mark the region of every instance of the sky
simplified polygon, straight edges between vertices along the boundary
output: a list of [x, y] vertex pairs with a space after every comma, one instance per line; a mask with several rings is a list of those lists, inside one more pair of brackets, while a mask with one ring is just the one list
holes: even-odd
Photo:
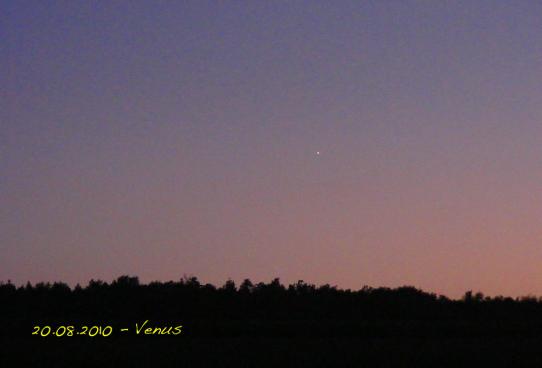
[[457, 298], [470, 289], [490, 295], [542, 295], [542, 3], [538, 1], [199, 1], [0, 1], [0, 280], [16, 283], [56, 281], [85, 285], [91, 278], [110, 281], [123, 274], [138, 275], [141, 281], [176, 280], [187, 274], [219, 286], [229, 279], [267, 282], [278, 276], [283, 283], [306, 282], [350, 288], [409, 285]]

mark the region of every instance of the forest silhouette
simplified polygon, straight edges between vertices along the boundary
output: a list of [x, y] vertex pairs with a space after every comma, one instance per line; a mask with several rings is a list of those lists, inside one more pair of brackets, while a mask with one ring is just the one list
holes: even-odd
[[[179, 281], [140, 283], [138, 277], [124, 275], [109, 283], [93, 279], [84, 288], [78, 285], [73, 288], [62, 282], [29, 284], [17, 287], [10, 282], [0, 282], [2, 341], [15, 355], [6, 358], [10, 367], [23, 356], [31, 366], [58, 366], [57, 354], [78, 365], [83, 352], [113, 349], [106, 341], [114, 342], [115, 350], [108, 353], [121, 359], [118, 354], [141, 362], [141, 352], [147, 350], [162, 351], [161, 360], [194, 365], [213, 356], [215, 366], [253, 364], [265, 355], [277, 351], [266, 363], [282, 364], [277, 357], [285, 354], [315, 367], [336, 355], [344, 356], [347, 362], [353, 362], [401, 366], [404, 362], [429, 363], [446, 353], [449, 364], [472, 362], [474, 351], [501, 351], [483, 359], [494, 359], [496, 363], [520, 361], [532, 363], [542, 361], [542, 297], [489, 297], [468, 291], [458, 300], [420, 290], [412, 286], [393, 288], [365, 286], [359, 290], [341, 289], [327, 284], [318, 286], [301, 281], [285, 286], [276, 278], [267, 283], [254, 283], [247, 279], [238, 285], [230, 279], [221, 286], [202, 284], [195, 276], [185, 276]], [[110, 337], [44, 337], [30, 335], [34, 326], [114, 326]], [[118, 332], [121, 327], [132, 327], [147, 320], [153, 326], [183, 325], [180, 336], [125, 334]], [[99, 355], [87, 356], [87, 364], [104, 364]], [[19, 349], [32, 347], [33, 354], [25, 355]]]

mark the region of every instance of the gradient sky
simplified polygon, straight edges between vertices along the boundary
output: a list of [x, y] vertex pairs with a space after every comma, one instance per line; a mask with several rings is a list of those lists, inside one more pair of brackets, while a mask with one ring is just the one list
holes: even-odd
[[109, 281], [123, 274], [138, 275], [142, 281], [179, 279], [184, 274], [196, 275], [203, 282], [222, 284], [226, 279], [267, 281], [279, 276], [283, 282], [331, 283], [345, 288], [410, 285], [457, 298], [470, 288], [491, 295], [542, 295], [542, 1], [199, 1], [180, 2], [1, 1], [0, 11], [0, 279], [17, 283], [61, 280], [72, 284], [98, 278]]

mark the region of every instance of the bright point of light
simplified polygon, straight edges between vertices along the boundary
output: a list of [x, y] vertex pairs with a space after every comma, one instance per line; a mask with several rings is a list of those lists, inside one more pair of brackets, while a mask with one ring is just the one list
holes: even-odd
[[316, 154], [319, 155], [320, 155], [320, 151], [317, 151]]

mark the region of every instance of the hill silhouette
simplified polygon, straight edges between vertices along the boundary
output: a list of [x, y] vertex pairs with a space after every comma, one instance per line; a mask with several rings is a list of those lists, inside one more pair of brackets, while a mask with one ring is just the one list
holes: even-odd
[[[323, 364], [334, 355], [345, 356], [348, 363], [354, 362], [400, 366], [406, 362], [428, 363], [445, 354], [449, 362], [472, 362], [474, 351], [498, 351], [493, 355], [486, 355], [484, 359], [496, 359], [496, 363], [520, 361], [532, 363], [542, 360], [542, 299], [530, 296], [521, 298], [491, 297], [469, 291], [458, 301], [409, 286], [394, 288], [374, 288], [366, 286], [359, 290], [342, 289], [328, 285], [317, 286], [302, 281], [284, 286], [277, 277], [268, 283], [253, 283], [247, 279], [238, 285], [230, 279], [220, 287], [202, 283], [195, 277], [184, 277], [178, 281], [141, 283], [137, 277], [124, 275], [110, 283], [92, 279], [87, 286], [71, 288], [64, 283], [41, 283], [17, 287], [9, 282], [0, 284], [1, 328], [2, 343], [15, 354], [4, 357], [9, 367], [21, 359], [32, 366], [58, 366], [60, 355], [74, 364], [108, 364], [98, 359], [101, 353], [87, 357], [86, 363], [81, 363], [82, 351], [107, 351], [121, 361], [130, 357], [140, 362], [142, 358], [136, 358], [141, 351], [163, 351], [158, 361], [187, 362], [192, 366], [209, 359], [219, 359], [222, 365], [255, 364], [263, 356], [272, 355], [266, 363], [284, 364], [274, 359], [284, 353], [311, 365]], [[78, 332], [82, 326], [110, 327], [109, 336], [66, 336], [66, 326], [72, 326]], [[141, 326], [151, 326], [155, 333], [146, 334]], [[176, 326], [182, 326], [182, 332], [175, 335], [171, 333]], [[131, 332], [121, 333], [120, 328], [129, 328]], [[24, 353], [28, 347], [32, 347], [31, 354]], [[277, 348], [282, 354], [271, 354]], [[52, 336], [57, 332], [64, 336]]]

